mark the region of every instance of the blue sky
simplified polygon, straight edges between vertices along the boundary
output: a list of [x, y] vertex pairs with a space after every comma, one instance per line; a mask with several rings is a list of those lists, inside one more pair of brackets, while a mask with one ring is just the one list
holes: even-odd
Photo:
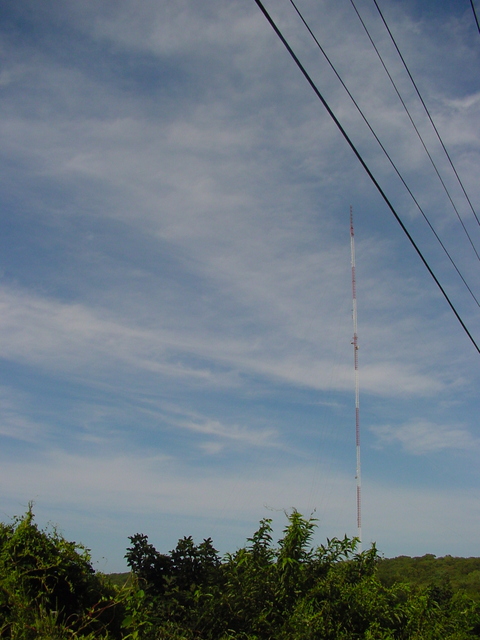
[[[355, 489], [355, 424], [349, 220], [350, 204], [355, 218], [360, 378], [364, 547], [374, 540], [385, 555], [480, 555], [479, 356], [355, 157], [252, 0], [199, 1], [1, 1], [0, 127], [2, 171], [0, 177], [1, 512], [4, 520], [23, 512], [32, 499], [39, 524], [56, 523], [67, 537], [91, 547], [96, 568], [105, 571], [123, 570], [128, 536], [143, 531], [165, 553], [183, 536], [212, 537], [220, 552], [233, 551], [251, 535], [261, 517], [273, 517], [280, 538], [284, 511], [294, 507], [319, 519], [318, 539], [356, 534]], [[429, 108], [475, 208], [479, 211], [480, 124], [480, 40], [469, 2], [382, 1], [380, 5]], [[348, 0], [299, 0], [299, 7], [397, 165], [476, 296], [480, 297], [479, 261]], [[476, 339], [480, 341], [480, 311], [287, 0], [267, 0], [266, 5], [388, 195]], [[480, 247], [479, 228], [370, 0], [356, 2], [427, 144], [478, 251]]]

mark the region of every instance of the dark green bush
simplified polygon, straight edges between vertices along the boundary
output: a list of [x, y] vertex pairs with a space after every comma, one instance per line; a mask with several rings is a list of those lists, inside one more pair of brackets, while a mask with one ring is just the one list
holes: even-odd
[[[379, 558], [375, 546], [361, 553], [357, 553], [357, 540], [348, 538], [327, 540], [326, 545], [310, 546], [317, 523], [293, 510], [278, 545], [273, 544], [271, 521], [266, 518], [246, 546], [227, 556], [220, 562], [209, 539], [197, 546], [191, 538], [183, 538], [171, 553], [161, 557], [144, 536], [131, 537], [133, 546], [127, 551], [127, 559], [148, 594], [143, 611], [148, 611], [148, 621], [140, 638], [146, 640], [442, 640], [465, 640], [479, 637], [480, 607], [464, 594], [452, 590], [448, 583], [418, 587], [406, 584], [382, 584], [377, 577]], [[161, 559], [159, 575], [154, 570], [156, 557]]]

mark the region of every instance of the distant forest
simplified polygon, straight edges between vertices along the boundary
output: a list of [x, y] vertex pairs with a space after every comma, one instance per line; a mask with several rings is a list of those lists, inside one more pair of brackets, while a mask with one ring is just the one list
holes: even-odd
[[403, 582], [414, 586], [423, 588], [433, 586], [464, 592], [474, 599], [480, 602], [480, 558], [472, 557], [466, 558], [447, 556], [441, 558], [429, 554], [419, 557], [402, 556], [390, 559], [380, 559], [377, 568], [377, 576], [380, 582], [387, 587]]
[[131, 572], [121, 574], [104, 575], [93, 571], [89, 550], [76, 543], [67, 541], [56, 529], [42, 530], [36, 525], [31, 506], [26, 514], [0, 526], [0, 638], [15, 640], [431, 640], [463, 640], [480, 637], [480, 559], [432, 556], [383, 559], [374, 547], [358, 553], [356, 539], [332, 539], [319, 546], [311, 546], [316, 520], [303, 518], [296, 510], [289, 513], [281, 538], [275, 543], [271, 521], [265, 518], [243, 548], [220, 557], [209, 538], [197, 544], [190, 536], [180, 539], [174, 549], [167, 553], [158, 552], [143, 533], [132, 534], [125, 556]]
[[[452, 591], [463, 591], [475, 600], [480, 601], [480, 558], [474, 557], [467, 558], [450, 556], [440, 557], [430, 554], [419, 557], [400, 556], [395, 558], [378, 558], [376, 570], [376, 576], [380, 583], [388, 588], [396, 584], [403, 583], [415, 587], [427, 588], [433, 586], [444, 588], [448, 586]], [[110, 581], [119, 588], [131, 583], [134, 575], [130, 572], [107, 574]]]

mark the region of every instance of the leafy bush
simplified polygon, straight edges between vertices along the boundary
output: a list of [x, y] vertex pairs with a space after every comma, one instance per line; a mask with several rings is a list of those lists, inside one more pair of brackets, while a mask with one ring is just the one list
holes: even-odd
[[[288, 515], [282, 538], [274, 544], [271, 520], [265, 518], [244, 547], [221, 559], [209, 538], [197, 545], [190, 536], [180, 539], [176, 547], [167, 554], [159, 553], [144, 534], [132, 535], [126, 557], [132, 573], [123, 586], [115, 587], [92, 569], [89, 551], [81, 545], [66, 541], [55, 528], [45, 532], [36, 526], [31, 506], [25, 515], [0, 526], [0, 637], [12, 640], [412, 640], [469, 640], [480, 637], [480, 605], [454, 584], [452, 562], [448, 559], [442, 565], [441, 579], [431, 580], [435, 557], [427, 556], [421, 568], [424, 584], [402, 583], [397, 580], [379, 580], [378, 566], [386, 566], [379, 559], [375, 546], [361, 553], [357, 553], [357, 540], [348, 538], [327, 540], [325, 545], [311, 546], [316, 523], [294, 511]], [[478, 570], [473, 558], [469, 560], [470, 574]], [[462, 579], [466, 580], [468, 572], [463, 572]]]
[[119, 618], [114, 599], [115, 591], [101, 576], [96, 575], [91, 565], [89, 551], [84, 547], [74, 542], [67, 542], [55, 527], [50, 531], [40, 530], [34, 521], [31, 504], [25, 516], [14, 518], [10, 524], [0, 524], [0, 623], [1, 637], [21, 640], [33, 638], [67, 638], [76, 632], [84, 637], [110, 631], [115, 632], [119, 627]]
[[197, 546], [191, 538], [183, 538], [169, 555], [160, 555], [143, 535], [133, 536], [126, 557], [146, 595], [144, 613], [148, 611], [148, 621], [140, 638], [147, 640], [437, 640], [466, 640], [480, 636], [480, 608], [461, 592], [455, 593], [446, 585], [415, 588], [404, 584], [383, 585], [376, 576], [379, 559], [375, 546], [361, 553], [357, 553], [357, 540], [348, 538], [327, 540], [326, 544], [313, 548], [311, 544], [316, 525], [315, 520], [305, 518], [293, 510], [277, 546], [273, 542], [273, 533], [270, 519], [261, 520], [259, 530], [247, 541], [247, 545], [220, 561], [209, 539]]

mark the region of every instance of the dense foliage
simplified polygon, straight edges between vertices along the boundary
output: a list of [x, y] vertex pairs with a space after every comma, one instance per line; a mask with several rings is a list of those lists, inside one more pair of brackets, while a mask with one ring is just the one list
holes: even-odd
[[381, 560], [378, 567], [378, 578], [387, 587], [399, 582], [426, 587], [441, 587], [451, 589], [455, 591], [461, 590], [480, 602], [480, 558], [462, 558], [447, 556], [438, 558], [431, 554], [413, 558], [405, 556]]
[[97, 637], [100, 633], [105, 637], [118, 631], [120, 627], [115, 590], [99, 575], [95, 574], [90, 562], [89, 552], [81, 545], [65, 540], [55, 528], [49, 532], [40, 530], [34, 522], [31, 506], [25, 515], [8, 524], [0, 524], [0, 637], [18, 640], [66, 638], [74, 637], [77, 633], [84, 637]]
[[132, 536], [126, 559], [144, 590], [148, 602], [149, 620], [143, 636], [147, 640], [173, 639], [304, 640], [407, 640], [461, 639], [480, 637], [480, 608], [463, 593], [446, 587], [429, 585], [419, 589], [396, 581], [389, 585], [383, 584], [377, 578], [379, 559], [375, 546], [362, 553], [356, 553], [356, 540], [334, 539], [318, 547], [310, 547], [316, 521], [306, 519], [293, 510], [278, 546], [273, 543], [271, 520], [265, 519], [245, 547], [220, 560], [208, 539], [196, 547], [191, 538], [184, 538], [169, 555], [159, 554], [143, 535]]
[[[463, 640], [480, 637], [480, 604], [454, 579], [454, 559], [436, 559], [432, 556], [416, 559], [401, 558], [390, 561], [379, 559], [375, 546], [358, 554], [356, 541], [347, 538], [327, 540], [325, 545], [311, 546], [316, 523], [294, 511], [290, 514], [281, 539], [274, 543], [271, 521], [265, 518], [244, 547], [221, 558], [209, 538], [197, 545], [190, 536], [182, 538], [174, 549], [166, 554], [158, 552], [143, 533], [132, 536], [125, 556], [132, 572], [128, 578], [117, 576], [118, 587], [93, 571], [88, 550], [63, 538], [56, 529], [44, 531], [37, 528], [30, 508], [26, 515], [8, 524], [0, 524], [0, 637], [15, 640], [62, 640], [80, 638], [87, 640], [265, 640]], [[464, 582], [473, 590], [476, 559], [466, 559]], [[414, 574], [415, 563], [423, 578], [416, 580]]]

